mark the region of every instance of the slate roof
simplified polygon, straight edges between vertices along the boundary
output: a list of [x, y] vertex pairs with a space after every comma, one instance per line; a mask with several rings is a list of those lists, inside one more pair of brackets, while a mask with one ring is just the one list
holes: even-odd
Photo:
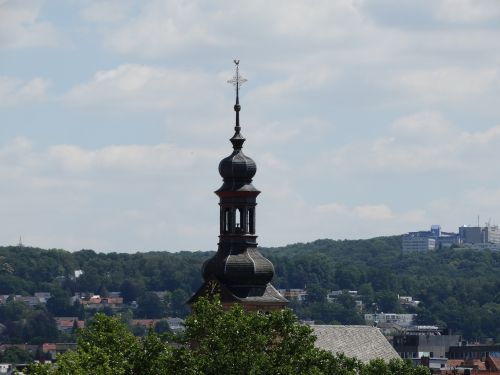
[[192, 296], [188, 302], [191, 306], [200, 296], [210, 296], [216, 294], [220, 294], [221, 303], [239, 303], [243, 304], [253, 303], [258, 304], [263, 306], [268, 305], [284, 305], [289, 302], [269, 283], [263, 287], [259, 288], [244, 288], [235, 292], [216, 278], [212, 278], [211, 280], [205, 281], [198, 291]]
[[334, 353], [343, 353], [349, 357], [355, 357], [365, 363], [373, 359], [380, 358], [387, 361], [393, 358], [400, 358], [392, 346], [376, 327], [356, 325], [312, 325], [314, 335], [317, 337], [315, 346], [322, 349], [328, 350]]

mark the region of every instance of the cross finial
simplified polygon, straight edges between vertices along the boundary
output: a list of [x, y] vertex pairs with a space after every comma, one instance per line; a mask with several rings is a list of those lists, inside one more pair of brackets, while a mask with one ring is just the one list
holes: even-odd
[[239, 64], [240, 60], [234, 59], [233, 61], [236, 67], [236, 71], [235, 74], [232, 79], [228, 80], [227, 82], [233, 85], [236, 89], [236, 104], [239, 104], [239, 87], [248, 80], [239, 75]]
[[245, 140], [240, 132], [241, 129], [239, 119], [239, 113], [241, 109], [239, 102], [239, 89], [242, 84], [248, 80], [240, 76], [239, 71], [239, 64], [240, 60], [234, 59], [233, 61], [235, 65], [236, 69], [235, 74], [232, 79], [227, 81], [227, 82], [232, 84], [236, 89], [236, 104], [234, 105], [234, 109], [236, 113], [235, 135], [230, 139], [233, 144], [233, 148], [236, 150], [240, 150]]

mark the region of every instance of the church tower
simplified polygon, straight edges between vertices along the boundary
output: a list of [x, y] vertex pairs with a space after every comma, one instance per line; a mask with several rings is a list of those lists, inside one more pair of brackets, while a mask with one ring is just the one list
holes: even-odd
[[204, 263], [202, 270], [204, 284], [187, 303], [192, 304], [201, 296], [209, 296], [220, 293], [221, 303], [226, 307], [238, 302], [248, 311], [261, 311], [265, 312], [283, 308], [288, 302], [270, 283], [274, 275], [274, 265], [258, 251], [256, 239], [256, 199], [260, 192], [253, 186], [252, 181], [257, 169], [254, 161], [243, 153], [242, 149], [245, 139], [241, 133], [239, 114], [241, 107], [239, 103], [239, 88], [246, 80], [239, 75], [239, 60], [235, 60], [236, 70], [235, 76], [228, 82], [233, 84], [236, 89], [236, 102], [234, 109], [236, 115], [235, 126], [235, 132], [230, 140], [233, 147], [233, 152], [219, 163], [219, 172], [223, 180], [222, 186], [215, 193], [219, 196], [220, 216], [220, 233], [217, 253]]

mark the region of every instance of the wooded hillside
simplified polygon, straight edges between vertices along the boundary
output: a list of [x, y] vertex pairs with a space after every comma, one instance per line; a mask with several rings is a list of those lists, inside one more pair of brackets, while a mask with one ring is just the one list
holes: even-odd
[[[418, 314], [418, 322], [422, 324], [434, 324], [460, 332], [467, 338], [493, 337], [500, 342], [500, 252], [474, 251], [457, 248], [432, 251], [426, 254], [401, 254], [401, 237], [394, 236], [362, 240], [319, 240], [305, 244], [296, 244], [278, 248], [262, 248], [261, 250], [275, 264], [276, 274], [272, 284], [279, 288], [308, 288], [308, 303], [292, 303], [291, 306], [301, 318], [327, 323], [359, 324], [363, 322], [362, 314], [355, 308], [353, 298], [346, 296], [333, 303], [326, 302], [327, 291], [342, 289], [357, 290], [363, 297], [364, 311], [406, 312], [398, 303], [397, 295], [405, 295], [421, 301], [421, 305], [410, 311]], [[208, 252], [154, 252], [130, 254], [114, 253], [97, 253], [91, 250], [83, 250], [73, 253], [62, 250], [45, 250], [36, 248], [0, 247], [0, 294], [31, 294], [41, 291], [50, 291], [59, 304], [52, 300], [52, 313], [57, 314], [60, 303], [76, 292], [92, 292], [104, 294], [113, 291], [121, 291], [125, 301], [146, 299], [149, 291], [170, 291], [165, 302], [164, 314], [184, 316], [188, 311], [183, 304], [201, 283], [200, 269], [203, 261], [214, 253]], [[84, 275], [74, 278], [74, 270], [82, 270]]]

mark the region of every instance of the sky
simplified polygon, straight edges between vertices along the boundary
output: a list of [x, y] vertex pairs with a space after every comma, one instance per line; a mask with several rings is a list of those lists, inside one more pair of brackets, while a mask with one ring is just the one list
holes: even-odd
[[222, 184], [217, 169], [220, 160], [230, 154], [234, 122], [234, 89], [227, 82], [234, 74], [233, 58], [240, 59], [240, 72], [247, 80], [240, 94], [242, 131], [247, 140], [243, 151], [258, 163], [254, 184], [262, 192], [258, 199], [257, 224], [259, 246], [278, 246], [321, 238], [354, 239], [399, 234], [440, 224], [445, 231], [456, 231], [459, 225], [500, 221], [500, 0], [286, 0], [264, 1], [212, 0], [0, 0], [0, 245], [17, 244], [21, 235], [24, 245], [72, 250], [89, 249], [105, 252], [216, 250], [218, 237], [218, 199], [213, 192]]

